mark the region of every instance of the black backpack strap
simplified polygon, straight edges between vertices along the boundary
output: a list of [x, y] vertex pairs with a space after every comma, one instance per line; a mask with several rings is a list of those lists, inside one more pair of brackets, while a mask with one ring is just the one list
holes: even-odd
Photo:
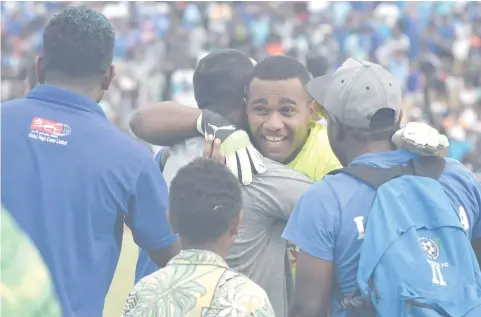
[[344, 173], [349, 175], [366, 183], [376, 189], [385, 183], [391, 180], [404, 175], [415, 175], [433, 178], [434, 179], [439, 179], [445, 168], [445, 161], [443, 158], [431, 156], [423, 156], [418, 158], [409, 160], [406, 165], [398, 165], [388, 168], [381, 168], [359, 165], [353, 165], [332, 171], [327, 175], [334, 175], [340, 173]]

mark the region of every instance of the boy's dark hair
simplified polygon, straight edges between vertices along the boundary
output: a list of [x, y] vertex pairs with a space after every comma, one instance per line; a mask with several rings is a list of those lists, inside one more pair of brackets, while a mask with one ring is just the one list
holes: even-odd
[[108, 70], [112, 63], [115, 40], [115, 32], [112, 26], [105, 16], [94, 10], [88, 8], [84, 6], [78, 7], [69, 7], [64, 9], [50, 19], [43, 32], [43, 45], [42, 49], [45, 67], [46, 72], [52, 71], [68, 77], [78, 78], [96, 76], [100, 77]]
[[192, 245], [202, 245], [206, 243], [215, 241], [229, 230], [229, 226], [242, 209], [242, 198], [240, 185], [236, 177], [222, 164], [206, 159], [198, 158], [179, 170], [171, 183], [169, 193], [169, 217], [173, 228], [179, 235], [182, 240]]
[[261, 61], [254, 67], [250, 81], [256, 78], [263, 80], [281, 81], [294, 78], [298, 78], [305, 87], [306, 83], [311, 79], [310, 73], [304, 65], [296, 59], [288, 56], [280, 55], [276, 55], [268, 57]]
[[244, 97], [243, 92], [250, 79], [251, 73], [254, 66], [249, 57], [240, 51], [233, 49], [220, 49], [202, 58], [199, 62], [194, 72], [193, 81], [194, 93], [197, 104], [200, 109], [208, 109], [225, 116], [243, 104]]

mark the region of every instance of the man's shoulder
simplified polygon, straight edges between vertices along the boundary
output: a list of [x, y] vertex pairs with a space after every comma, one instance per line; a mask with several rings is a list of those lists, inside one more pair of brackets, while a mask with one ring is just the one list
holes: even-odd
[[326, 128], [319, 124], [311, 122], [311, 130], [308, 138], [301, 152], [293, 161], [289, 163], [289, 166], [301, 171], [314, 180], [320, 180], [329, 172], [338, 168], [341, 166], [330, 145], [327, 134]]
[[343, 172], [338, 172], [334, 174], [328, 174], [321, 180], [315, 183], [312, 187], [314, 191], [323, 191], [327, 188], [334, 193], [348, 189], [349, 191], [356, 190], [356, 188], [363, 187], [366, 185], [361, 181]]
[[265, 173], [257, 175], [257, 178], [261, 179], [270, 178], [288, 178], [292, 179], [306, 182], [313, 183], [313, 180], [312, 180], [300, 172], [283, 164], [277, 162], [267, 158], [263, 157], [262, 160], [266, 167]]
[[[131, 316], [128, 314], [140, 306], [161, 305], [165, 304], [165, 301], [153, 301], [152, 298], [170, 297], [171, 286], [173, 282], [180, 287], [185, 287], [186, 295], [196, 301], [196, 305], [201, 303], [193, 297], [208, 296], [211, 301], [209, 307], [225, 308], [227, 309], [226, 305], [231, 305], [233, 299], [242, 297], [245, 300], [239, 305], [244, 305], [244, 310], [248, 313], [253, 313], [259, 310], [263, 310], [272, 311], [272, 307], [264, 290], [246, 276], [232, 269], [219, 267], [212, 272], [211, 266], [195, 265], [177, 265], [173, 264], [159, 270], [145, 277], [135, 286], [133, 291], [129, 294], [124, 312], [124, 316]], [[213, 274], [210, 279], [196, 278], [192, 279], [193, 275], [203, 276], [206, 269], [209, 270], [208, 274]]]
[[474, 175], [467, 167], [457, 160], [452, 158], [446, 158], [446, 165], [445, 170], [443, 174], [444, 177], [450, 177], [448, 178], [454, 177], [471, 182], [475, 180], [476, 179]]
[[120, 162], [124, 162], [125, 163], [130, 162], [141, 168], [150, 161], [155, 162], [153, 154], [146, 144], [144, 144], [130, 135], [116, 128], [115, 126], [111, 125], [104, 130], [103, 136], [98, 136], [104, 138], [102, 144], [106, 145], [106, 146], [103, 152], [108, 156], [113, 157]]
[[341, 212], [343, 215], [345, 212], [350, 213], [356, 208], [361, 199], [364, 202], [371, 193], [374, 195], [374, 190], [368, 185], [353, 177], [341, 172], [336, 174], [328, 174], [321, 180], [309, 187], [307, 191], [303, 194], [302, 199], [303, 203], [308, 205], [315, 204], [318, 208], [322, 208], [327, 213], [331, 214]]
[[2, 121], [6, 120], [7, 122], [13, 119], [18, 119], [24, 116], [28, 116], [30, 114], [32, 107], [31, 107], [33, 103], [40, 103], [36, 100], [31, 100], [24, 97], [20, 98], [7, 101], [1, 103], [0, 108], [1, 106]]
[[[267, 207], [272, 208], [286, 207], [282, 204], [293, 201], [295, 202], [300, 194], [301, 194], [313, 184], [312, 180], [303, 174], [284, 165], [263, 157], [263, 161], [266, 167], [266, 171], [262, 174], [254, 175], [252, 183], [242, 187], [246, 194], [262, 201], [268, 199], [272, 204], [263, 204]], [[273, 202], [277, 202], [277, 204], [273, 204]]]
[[14, 107], [20, 104], [24, 104], [29, 100], [23, 97], [22, 98], [14, 99], [2, 102], [1, 105], [2, 110], [7, 109], [11, 110], [11, 109], [15, 110]]
[[454, 159], [448, 158], [447, 157], [445, 170], [440, 179], [441, 184], [442, 183], [446, 190], [456, 193], [455, 197], [460, 197], [464, 193], [469, 197], [474, 199], [475, 196], [480, 194], [479, 191], [480, 186], [478, 181], [475, 175], [465, 166], [460, 162]]

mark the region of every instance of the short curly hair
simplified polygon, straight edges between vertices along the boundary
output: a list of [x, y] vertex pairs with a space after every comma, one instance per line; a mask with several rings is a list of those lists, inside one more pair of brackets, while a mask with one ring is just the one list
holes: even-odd
[[270, 56], [261, 61], [254, 67], [245, 92], [247, 96], [253, 80], [256, 79], [272, 81], [279, 81], [298, 78], [304, 87], [311, 78], [311, 75], [306, 67], [298, 60], [289, 56], [281, 55], [273, 55], [275, 56]]
[[224, 165], [209, 159], [198, 158], [179, 170], [171, 183], [169, 191], [169, 217], [173, 228], [182, 240], [192, 245], [200, 246], [210, 242], [214, 242], [227, 232], [232, 222], [239, 214], [242, 208], [242, 197], [240, 185], [237, 179]]
[[70, 77], [86, 77], [103, 75], [109, 68], [112, 63], [115, 41], [115, 31], [111, 24], [105, 16], [98, 12], [83, 6], [77, 7], [67, 7], [52, 17], [46, 26], [43, 33], [43, 44], [42, 51], [43, 53], [45, 72], [51, 71], [58, 72]]
[[244, 103], [244, 90], [249, 81], [251, 73], [254, 67], [253, 63], [248, 56], [238, 50], [232, 49], [220, 49], [207, 55], [200, 60], [194, 73], [193, 80], [194, 93], [197, 104], [200, 109], [207, 109], [217, 112], [222, 115], [226, 116]]
[[298, 78], [305, 87], [306, 83], [312, 78], [306, 67], [298, 60], [289, 56], [281, 55], [273, 55], [275, 56], [270, 56], [259, 62], [253, 69], [251, 77], [251, 81], [256, 78], [263, 80], [281, 81], [294, 78]]

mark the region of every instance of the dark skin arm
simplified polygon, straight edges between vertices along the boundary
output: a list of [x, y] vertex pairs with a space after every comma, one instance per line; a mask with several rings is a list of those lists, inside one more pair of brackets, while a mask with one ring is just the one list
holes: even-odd
[[295, 293], [293, 302], [290, 308], [289, 317], [327, 317], [329, 312], [334, 273], [332, 261], [322, 260], [300, 250], [297, 259]]
[[161, 268], [165, 267], [168, 262], [171, 259], [175, 256], [179, 254], [180, 250], [180, 246], [177, 239], [172, 245], [171, 245], [167, 247], [155, 250], [148, 252], [151, 259]]
[[200, 135], [196, 127], [198, 117], [202, 113], [201, 109], [189, 107], [173, 101], [164, 101], [151, 106], [143, 107], [136, 111], [132, 117], [129, 124], [134, 134], [139, 138], [151, 144], [162, 146], [171, 146], [186, 139]]

